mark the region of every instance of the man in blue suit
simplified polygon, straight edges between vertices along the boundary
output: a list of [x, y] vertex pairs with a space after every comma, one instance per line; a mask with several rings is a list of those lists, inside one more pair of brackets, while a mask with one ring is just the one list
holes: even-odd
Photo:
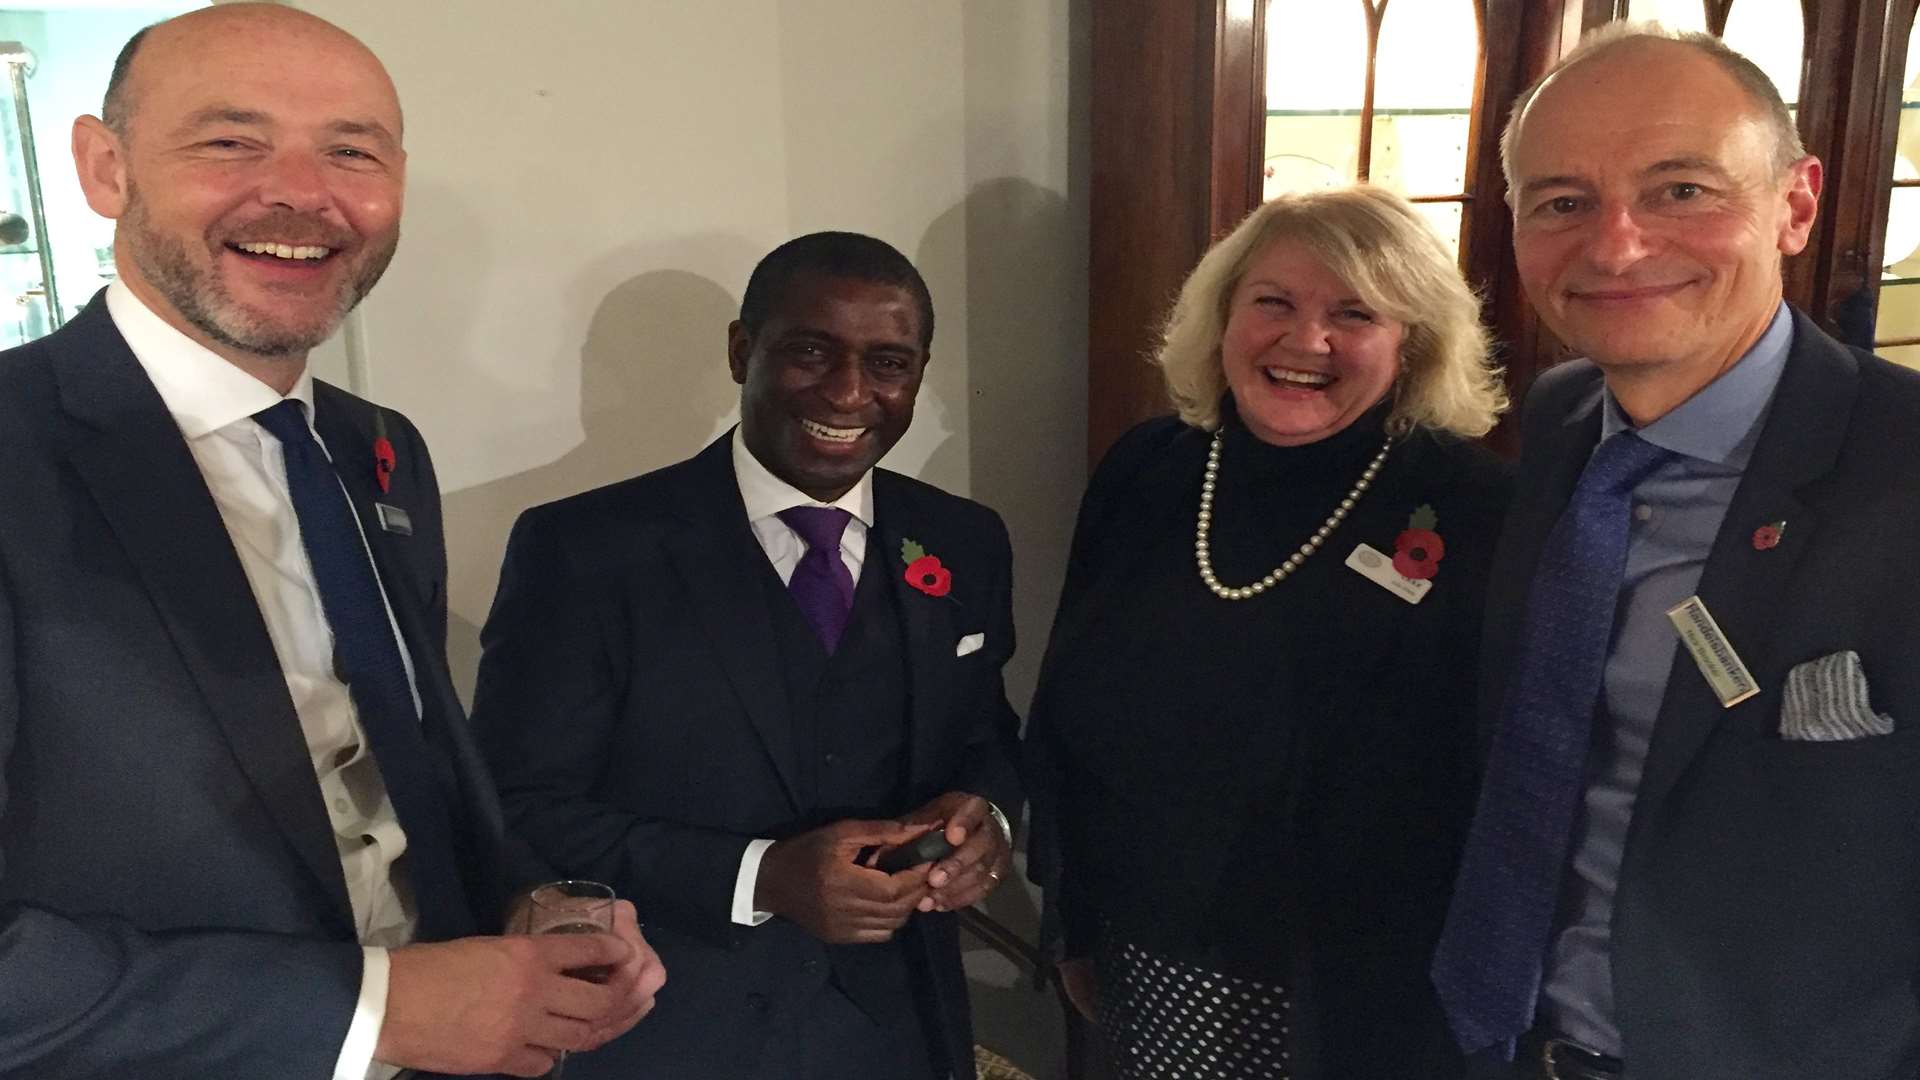
[[1505, 142], [1519, 276], [1548, 329], [1585, 358], [1542, 374], [1526, 398], [1520, 483], [1496, 561], [1486, 619], [1484, 696], [1491, 756], [1434, 976], [1455, 1030], [1487, 1076], [1667, 1080], [1785, 1080], [1914, 1077], [1920, 1066], [1920, 630], [1911, 554], [1920, 526], [1920, 375], [1838, 342], [1782, 300], [1781, 261], [1807, 245], [1823, 179], [1778, 92], [1759, 69], [1715, 39], [1627, 25], [1587, 41], [1517, 104]]
[[[445, 669], [446, 571], [438, 491], [425, 444], [407, 419], [311, 378], [305, 358], [379, 278], [397, 243], [405, 160], [399, 104], [380, 62], [338, 27], [279, 5], [228, 4], [144, 30], [122, 53], [100, 117], [76, 122], [73, 149], [90, 205], [116, 222], [117, 281], [58, 333], [0, 356], [0, 988], [0, 1078], [386, 1078], [400, 1070], [541, 1075], [559, 1051], [591, 1049], [627, 1029], [648, 1009], [662, 973], [624, 906], [614, 935], [501, 938], [510, 898], [550, 872], [503, 842], [500, 811]], [[614, 969], [603, 987], [564, 974], [593, 964]]]

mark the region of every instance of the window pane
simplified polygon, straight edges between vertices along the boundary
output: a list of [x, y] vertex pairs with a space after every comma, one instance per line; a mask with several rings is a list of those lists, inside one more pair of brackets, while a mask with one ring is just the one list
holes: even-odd
[[[1894, 279], [1890, 279], [1881, 289], [1875, 332], [1876, 340], [1884, 341], [1920, 337], [1920, 282], [1894, 283]], [[1902, 354], [1912, 355], [1915, 346], [1895, 351]]]
[[1359, 114], [1364, 102], [1367, 40], [1365, 10], [1361, 0], [1270, 0], [1267, 17], [1267, 118], [1264, 156], [1266, 171], [1263, 199], [1288, 191], [1311, 190], [1350, 182], [1355, 178], [1359, 133]]
[[1707, 28], [1705, 0], [1631, 0], [1628, 17], [1632, 21], [1657, 21], [1669, 29], [1705, 32]]
[[1801, 70], [1804, 53], [1804, 30], [1802, 0], [1736, 0], [1730, 11], [1723, 40], [1762, 69], [1789, 104], [1797, 103], [1801, 89]]
[[1464, 192], [1469, 121], [1481, 42], [1471, 0], [1403, 0], [1388, 7], [1381, 29], [1376, 64], [1376, 102], [1371, 177], [1377, 183], [1411, 195], [1446, 195]]
[[1415, 208], [1431, 225], [1450, 251], [1457, 259], [1464, 218], [1464, 204], [1456, 202], [1442, 203], [1425, 203], [1415, 204]]
[[1884, 358], [1909, 367], [1920, 369], [1920, 346], [1904, 346], [1890, 349], [1879, 349], [1875, 352]]
[[[1920, 278], [1920, 233], [1920, 188], [1895, 188], [1891, 193], [1884, 240], [1882, 264], [1891, 278]], [[1915, 167], [1920, 158], [1920, 24], [1909, 37], [1901, 106], [1890, 178], [1896, 180], [1920, 180], [1920, 168]], [[1896, 291], [1892, 288], [1883, 288], [1880, 321], [1883, 325], [1876, 335], [1882, 339], [1912, 335], [1920, 336], [1920, 331], [1893, 332], [1885, 328], [1889, 300]]]

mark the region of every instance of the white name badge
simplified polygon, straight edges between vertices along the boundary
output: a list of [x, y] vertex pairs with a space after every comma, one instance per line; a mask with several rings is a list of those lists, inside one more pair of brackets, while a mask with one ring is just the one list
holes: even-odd
[[1432, 588], [1432, 581], [1406, 578], [1393, 567], [1391, 558], [1362, 542], [1347, 559], [1345, 565], [1409, 603], [1417, 605]]
[[1680, 638], [1725, 709], [1757, 694], [1760, 690], [1749, 672], [1697, 594], [1669, 610], [1667, 614], [1679, 633]]
[[404, 536], [412, 536], [413, 530], [409, 515], [401, 508], [387, 504], [376, 502], [375, 507], [382, 529], [388, 532]]

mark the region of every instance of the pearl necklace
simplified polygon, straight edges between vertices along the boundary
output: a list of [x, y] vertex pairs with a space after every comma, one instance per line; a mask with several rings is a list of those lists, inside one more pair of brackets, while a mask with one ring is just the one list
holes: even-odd
[[1351, 510], [1376, 477], [1394, 443], [1394, 438], [1390, 435], [1343, 499], [1312, 536], [1279, 566], [1251, 585], [1240, 587], [1224, 586], [1213, 572], [1209, 540], [1212, 512], [1223, 442], [1222, 433], [1218, 430], [1213, 435], [1203, 481], [1196, 526], [1195, 553], [1199, 574], [1204, 584], [1218, 597], [1228, 600], [1246, 600], [1263, 593], [1285, 579], [1318, 550]]

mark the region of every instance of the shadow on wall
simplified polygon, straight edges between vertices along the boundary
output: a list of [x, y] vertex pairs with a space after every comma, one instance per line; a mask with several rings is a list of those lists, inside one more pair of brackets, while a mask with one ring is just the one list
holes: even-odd
[[[725, 330], [738, 313], [737, 299], [706, 277], [678, 270], [658, 270], [635, 276], [609, 291], [594, 311], [581, 352], [581, 443], [559, 459], [524, 472], [449, 494], [446, 499], [450, 577], [495, 583], [505, 543], [504, 530], [459, 527], [461, 522], [510, 522], [527, 508], [643, 473], [687, 457], [704, 445], [738, 404], [738, 389], [726, 371]], [[480, 656], [478, 624], [456, 611], [449, 626], [449, 660], [457, 687], [469, 698]]]
[[[1084, 481], [1084, 376], [1078, 343], [1083, 339], [1084, 309], [1060, 301], [1081, 294], [1075, 266], [1059, 255], [1071, 248], [1074, 226], [1062, 195], [1022, 179], [1002, 178], [976, 185], [963, 202], [934, 220], [921, 242], [916, 261], [929, 280], [965, 283], [967, 439], [947, 441], [933, 456], [926, 471], [933, 476], [969, 476], [971, 497], [997, 510], [1006, 521], [1016, 550], [1015, 611], [1019, 650], [1008, 670], [1009, 697], [1022, 710], [1030, 698], [1056, 601], [1078, 500]], [[1061, 402], [1074, 407], [1063, 415]], [[965, 462], [949, 460], [964, 452]]]
[[[923, 238], [915, 261], [931, 282], [964, 283], [967, 439], [946, 441], [928, 462], [927, 474], [969, 476], [971, 497], [997, 510], [1006, 521], [1016, 551], [1014, 604], [1018, 650], [1007, 671], [1008, 696], [1024, 715], [1052, 621], [1084, 475], [1084, 309], [1079, 268], [1060, 254], [1073, 249], [1075, 229], [1065, 197], [1023, 179], [1001, 178], [975, 186], [965, 200], [935, 220]], [[1051, 993], [1036, 993], [1003, 959], [976, 948], [966, 958], [978, 1041], [1041, 1076], [1053, 1074], [1064, 1040], [1062, 1021]], [[984, 905], [989, 914], [1030, 941], [1038, 934], [1038, 895], [1017, 873], [1018, 886], [999, 888]]]

